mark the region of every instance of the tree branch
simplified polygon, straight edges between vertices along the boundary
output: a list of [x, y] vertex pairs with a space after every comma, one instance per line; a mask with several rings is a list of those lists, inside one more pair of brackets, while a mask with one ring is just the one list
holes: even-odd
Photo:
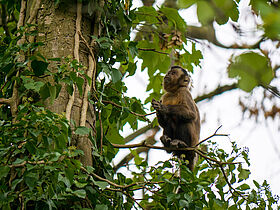
[[[115, 166], [113, 168], [115, 172], [121, 167], [125, 165], [125, 163], [127, 163], [134, 158], [134, 155], [131, 153], [130, 153], [127, 155]], [[152, 129], [153, 133], [152, 135], [151, 135], [146, 139], [144, 141], [151, 145], [154, 145], [157, 141], [154, 140], [154, 137], [157, 132], [158, 132], [159, 128], [160, 127], [156, 127]], [[138, 148], [136, 149], [136, 153], [139, 154], [144, 152], [148, 152], [150, 149], [151, 148], [141, 147], [143, 148]]]
[[260, 43], [264, 40], [262, 39], [261, 39], [256, 43], [252, 45], [248, 45], [244, 44], [245, 45], [239, 45], [235, 44], [228, 46], [224, 45], [218, 41], [217, 36], [216, 38], [215, 30], [212, 25], [206, 26], [201, 26], [199, 27], [195, 26], [191, 26], [189, 25], [185, 34], [186, 37], [191, 39], [195, 39], [206, 40], [211, 43], [219, 47], [227, 49], [258, 49], [260, 45]]
[[209, 139], [215, 136], [230, 136], [227, 134], [217, 134], [217, 132], [222, 126], [222, 125], [218, 127], [214, 134], [213, 134], [205, 139], [201, 141], [197, 144], [194, 146], [197, 147], [198, 146]]
[[236, 89], [238, 88], [237, 83], [234, 83], [230, 85], [220, 86], [219, 86], [214, 90], [206, 94], [196, 97], [194, 100], [196, 103], [206, 99], [211, 99], [215, 96], [219, 95], [227, 91], [234, 90], [232, 89]]
[[144, 51], [148, 51], [155, 52], [161, 54], [169, 55], [169, 53], [158, 51], [155, 49], [148, 49], [138, 48], [138, 50]]
[[[127, 143], [134, 139], [135, 138], [143, 134], [154, 127], [153, 126], [152, 124], [148, 124], [148, 125], [140, 129], [129, 135], [125, 138], [124, 137], [124, 142]], [[160, 130], [159, 129], [159, 127], [157, 126], [153, 128]]]
[[[139, 114], [134, 112], [130, 110], [128, 110], [130, 113], [136, 116], [141, 117], [145, 120], [147, 121], [151, 121], [145, 117], [149, 115], [156, 113], [154, 112], [146, 114]], [[114, 106], [119, 108], [123, 108], [124, 107], [111, 101], [103, 100], [102, 99], [102, 103], [105, 103], [110, 104]]]
[[[215, 136], [228, 136], [228, 134], [217, 134], [217, 131], [222, 127], [220, 126], [212, 135], [207, 138], [203, 140], [195, 146], [194, 147], [176, 148], [172, 148], [172, 151], [193, 151], [205, 159], [214, 162], [219, 165], [238, 164], [237, 162], [222, 162], [213, 158], [206, 156], [203, 151], [198, 148], [199, 145], [204, 142]], [[118, 144], [111, 144], [116, 148], [138, 148], [142, 147], [151, 149], [170, 150], [170, 148], [168, 147], [155, 146], [147, 143], [148, 142], [144, 141], [143, 142], [135, 144], [122, 145]]]

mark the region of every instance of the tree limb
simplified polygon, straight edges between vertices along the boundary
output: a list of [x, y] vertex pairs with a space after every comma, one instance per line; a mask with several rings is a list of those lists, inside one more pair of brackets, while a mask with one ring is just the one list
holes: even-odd
[[[154, 127], [153, 126], [152, 124], [148, 124], [148, 125], [140, 129], [129, 135], [125, 138], [124, 137], [124, 142], [127, 143], [134, 139], [135, 138], [143, 134]], [[160, 130], [159, 129], [159, 127], [157, 126], [153, 128]]]
[[[123, 166], [135, 157], [134, 156], [132, 153], [130, 153], [123, 158], [122, 159], [117, 165], [113, 167], [114, 171], [116, 172], [119, 168]], [[151, 135], [146, 139], [144, 141], [151, 145], [154, 145], [157, 141], [154, 140], [154, 137], [157, 132], [158, 132], [159, 128], [160, 127], [155, 127], [157, 128], [153, 128], [153, 134]], [[136, 149], [136, 153], [139, 154], [144, 152], [148, 152], [150, 149], [151, 148], [141, 147]]]
[[194, 100], [196, 103], [206, 99], [211, 99], [215, 96], [219, 95], [227, 91], [234, 90], [232, 89], [236, 89], [238, 88], [237, 83], [234, 83], [230, 85], [219, 86], [214, 90], [206, 94], [196, 97]]

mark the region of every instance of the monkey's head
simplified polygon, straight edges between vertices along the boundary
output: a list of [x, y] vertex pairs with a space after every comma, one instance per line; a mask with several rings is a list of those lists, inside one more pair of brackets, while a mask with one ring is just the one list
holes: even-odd
[[186, 87], [189, 88], [190, 82], [190, 77], [187, 71], [181, 67], [179, 66], [172, 66], [170, 70], [167, 73], [164, 78], [164, 84], [163, 82], [164, 89], [168, 92], [175, 92], [178, 88], [182, 87]]

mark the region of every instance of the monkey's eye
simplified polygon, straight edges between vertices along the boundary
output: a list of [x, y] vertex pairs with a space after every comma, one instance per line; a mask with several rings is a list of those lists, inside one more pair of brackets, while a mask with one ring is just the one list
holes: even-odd
[[175, 75], [177, 73], [174, 71], [170, 73], [173, 75]]

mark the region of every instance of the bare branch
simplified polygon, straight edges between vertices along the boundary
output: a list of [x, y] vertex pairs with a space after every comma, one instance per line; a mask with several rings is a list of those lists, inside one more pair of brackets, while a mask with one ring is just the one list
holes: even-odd
[[[134, 155], [131, 153], [130, 153], [123, 158], [122, 159], [117, 165], [113, 167], [114, 171], [116, 171], [121, 167], [125, 165], [127, 163], [134, 158]], [[153, 145], [158, 141], [154, 140], [155, 133], [156, 135], [157, 131], [158, 133], [159, 127], [157, 127], [152, 129], [153, 133], [152, 135], [151, 135], [146, 139], [144, 141], [152, 145]], [[151, 148], [141, 147], [143, 148], [138, 148], [136, 149], [136, 153], [139, 154], [144, 152], [148, 152], [150, 149]]]
[[[127, 143], [134, 139], [135, 138], [143, 134], [149, 130], [153, 128], [153, 125], [152, 124], [148, 124], [148, 125], [142, 128], [127, 136], [124, 140], [125, 143]], [[159, 129], [158, 125], [156, 128], [155, 126], [154, 128], [159, 130]]]
[[194, 26], [188, 26], [186, 31], [185, 36], [191, 39], [195, 39], [206, 40], [211, 43], [219, 47], [227, 49], [257, 49], [260, 47], [260, 43], [264, 40], [262, 39], [259, 40], [259, 41], [252, 45], [246, 45], [248, 44], [241, 45], [235, 44], [228, 46], [225, 45], [219, 42], [216, 36], [215, 31], [215, 30], [212, 25], [207, 25], [209, 26], [198, 26], [200, 27]]
[[161, 54], [169, 55], [169, 53], [158, 51], [155, 49], [148, 49], [138, 48], [138, 50], [144, 51], [148, 51], [155, 52]]
[[[134, 112], [130, 110], [128, 110], [130, 113], [136, 116], [141, 117], [145, 120], [147, 121], [151, 121], [145, 117], [147, 116], [155, 113], [143, 114], [139, 114]], [[102, 103], [105, 103], [110, 104], [114, 106], [119, 108], [123, 108], [124, 107], [111, 101], [103, 100], [102, 99]]]
[[194, 146], [196, 147], [203, 143], [204, 142], [215, 136], [229, 136], [229, 134], [217, 134], [217, 132], [222, 126], [222, 125], [218, 127], [214, 133], [215, 134], [213, 134], [205, 139], [201, 141], [197, 144]]
[[238, 88], [237, 83], [234, 83], [230, 85], [220, 86], [219, 86], [214, 90], [209, 93], [199, 96], [193, 100], [195, 100], [195, 102], [199, 102], [206, 99], [211, 99], [215, 96], [219, 95], [227, 91], [234, 90], [232, 89], [236, 89]]

